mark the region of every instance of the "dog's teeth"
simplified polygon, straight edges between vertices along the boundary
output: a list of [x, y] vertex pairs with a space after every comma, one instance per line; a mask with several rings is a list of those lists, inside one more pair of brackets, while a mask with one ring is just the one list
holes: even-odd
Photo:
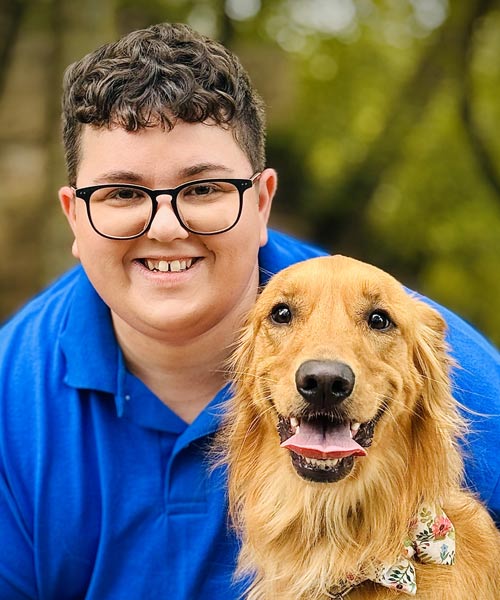
[[310, 466], [321, 469], [325, 470], [330, 469], [336, 466], [340, 459], [317, 459], [305, 457], [305, 462]]
[[291, 426], [295, 428], [299, 426], [299, 423], [297, 418], [291, 416], [290, 421]]
[[358, 431], [361, 425], [359, 422], [353, 422], [350, 427], [351, 433], [351, 437], [355, 437], [354, 436]]

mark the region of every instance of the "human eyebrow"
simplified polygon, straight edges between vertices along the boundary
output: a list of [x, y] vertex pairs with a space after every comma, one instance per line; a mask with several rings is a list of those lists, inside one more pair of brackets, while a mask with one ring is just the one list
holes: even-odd
[[232, 170], [224, 165], [215, 163], [200, 163], [181, 169], [178, 174], [179, 178], [186, 179], [197, 177], [201, 175], [207, 175], [211, 173], [217, 173], [217, 177], [222, 171], [223, 175], [228, 175], [232, 173]]
[[124, 183], [139, 184], [143, 181], [139, 174], [132, 171], [120, 170], [115, 170], [107, 172], [101, 174], [94, 179], [97, 184], [104, 183]]

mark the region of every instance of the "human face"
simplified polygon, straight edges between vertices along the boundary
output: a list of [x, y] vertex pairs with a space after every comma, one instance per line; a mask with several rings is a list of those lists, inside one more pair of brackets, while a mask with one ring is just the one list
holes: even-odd
[[[73, 253], [81, 262], [92, 284], [111, 310], [118, 333], [139, 332], [152, 338], [173, 340], [177, 343], [183, 343], [226, 322], [235, 322], [254, 302], [258, 284], [258, 250], [267, 240], [267, 220], [276, 185], [276, 173], [271, 169], [265, 169], [256, 185], [245, 192], [241, 218], [237, 225], [227, 233], [205, 236], [188, 233], [177, 221], [168, 196], [158, 197], [159, 207], [149, 231], [139, 238], [125, 241], [104, 239], [93, 230], [87, 218], [85, 203], [74, 196], [72, 188], [62, 187], [59, 193], [61, 203], [74, 234]], [[81, 141], [81, 157], [77, 177], [77, 187], [106, 183], [133, 183], [152, 188], [167, 189], [198, 178], [249, 178], [253, 173], [250, 162], [235, 140], [231, 131], [212, 124], [178, 122], [170, 132], [156, 126], [130, 133], [118, 127], [97, 129], [85, 125]], [[186, 261], [191, 267], [181, 270], [164, 272], [152, 268], [160, 261]]]

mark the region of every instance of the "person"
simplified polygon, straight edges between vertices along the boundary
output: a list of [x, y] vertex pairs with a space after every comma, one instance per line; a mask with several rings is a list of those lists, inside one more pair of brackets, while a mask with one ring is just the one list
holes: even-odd
[[[277, 173], [265, 163], [263, 105], [237, 58], [224, 47], [183, 25], [160, 24], [132, 33], [89, 54], [66, 70], [63, 94], [63, 135], [69, 182], [58, 191], [61, 205], [74, 235], [72, 251], [80, 263], [43, 291], [3, 326], [0, 339], [0, 597], [4, 600], [85, 598], [91, 600], [172, 598], [178, 600], [237, 599], [245, 584], [233, 581], [239, 543], [227, 519], [224, 467], [210, 468], [206, 458], [230, 391], [223, 368], [245, 314], [270, 275], [295, 262], [324, 253], [319, 249], [267, 228], [269, 213], [277, 185]], [[453, 354], [460, 365], [454, 376], [455, 393], [476, 423], [466, 442], [467, 482], [500, 517], [500, 362], [498, 352], [471, 327], [443, 307]]]

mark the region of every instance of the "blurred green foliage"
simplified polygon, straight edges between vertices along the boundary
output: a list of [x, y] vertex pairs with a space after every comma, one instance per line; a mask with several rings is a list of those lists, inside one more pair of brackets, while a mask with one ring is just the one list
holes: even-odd
[[[0, 86], [0, 122], [15, 120], [13, 70], [23, 68], [15, 56], [28, 36], [36, 30], [54, 51], [51, 82], [60, 78], [65, 64], [126, 31], [161, 21], [182, 21], [222, 41], [239, 55], [268, 106], [268, 164], [279, 169], [280, 183], [272, 224], [336, 252], [353, 255], [389, 270], [408, 285], [457, 311], [487, 334], [498, 345], [500, 341], [500, 140], [497, 134], [500, 122], [500, 8], [495, 0], [231, 0], [117, 0], [113, 2], [45, 0], [42, 4], [27, 0], [10, 0], [9, 18], [0, 23], [9, 34], [10, 52], [4, 52], [3, 67], [10, 74]], [[62, 217], [48, 210], [46, 199], [40, 197], [37, 223], [45, 249], [34, 257], [33, 245], [18, 238], [23, 233], [29, 241], [33, 234], [21, 227], [16, 228], [14, 264], [25, 247], [29, 255], [15, 271], [16, 293], [12, 293], [12, 275], [4, 264], [0, 270], [0, 315], [8, 315], [16, 305], [70, 263], [69, 240]], [[52, 149], [45, 173], [44, 194], [56, 198], [57, 182], [64, 183], [61, 157]], [[4, 160], [10, 146], [30, 137], [25, 133], [15, 136], [10, 125], [10, 134], [0, 134], [0, 158]], [[54, 103], [58, 93], [47, 94], [42, 90], [28, 99], [30, 110], [41, 110], [39, 102]], [[55, 116], [51, 118], [48, 145], [56, 143]], [[2, 211], [9, 203], [0, 197], [0, 212], [15, 220], [16, 210]]]

